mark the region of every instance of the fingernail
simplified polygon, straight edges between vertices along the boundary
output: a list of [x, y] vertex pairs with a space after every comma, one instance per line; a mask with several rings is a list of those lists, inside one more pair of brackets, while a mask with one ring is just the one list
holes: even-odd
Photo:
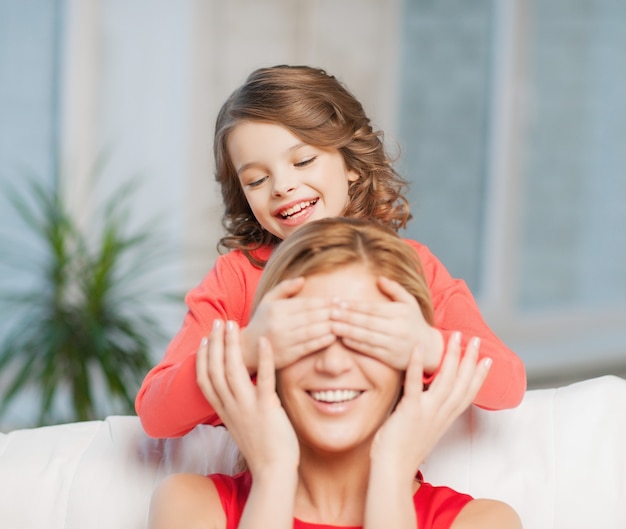
[[455, 331], [452, 336], [452, 340], [457, 344], [459, 344], [461, 341], [461, 334], [459, 331]]
[[222, 322], [221, 320], [217, 319], [213, 321], [213, 329], [217, 329], [221, 328]]
[[486, 357], [483, 361], [486, 368], [489, 369], [493, 363], [492, 358], [488, 357]]
[[480, 345], [481, 341], [479, 337], [473, 337], [471, 341], [471, 346], [477, 349], [481, 346]]
[[203, 347], [207, 345], [208, 343], [208, 339], [207, 337], [203, 337], [201, 341], [201, 346]]
[[226, 330], [230, 332], [234, 330], [235, 328], [235, 324], [233, 321], [229, 320], [228, 320], [226, 324]]

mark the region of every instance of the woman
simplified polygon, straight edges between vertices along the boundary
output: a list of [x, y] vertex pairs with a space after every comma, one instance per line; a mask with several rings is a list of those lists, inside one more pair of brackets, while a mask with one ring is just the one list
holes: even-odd
[[[208, 477], [185, 474], [171, 476], [159, 485], [152, 500], [149, 527], [155, 529], [172, 527], [243, 528], [318, 528], [331, 527], [467, 529], [485, 527], [520, 529], [518, 514], [501, 501], [474, 499], [445, 487], [434, 487], [423, 480], [418, 468], [448, 427], [471, 402], [486, 377], [490, 365], [489, 358], [478, 361], [478, 340], [472, 339], [461, 356], [461, 335], [453, 334], [437, 377], [426, 391], [421, 384], [423, 372], [419, 347], [414, 350], [406, 373], [382, 361], [379, 354], [370, 356], [349, 347], [340, 339], [275, 371], [271, 346], [266, 337], [258, 341], [259, 364], [256, 385], [252, 384], [242, 357], [239, 327], [233, 322], [217, 321], [208, 340], [204, 339], [197, 355], [198, 384], [240, 448], [248, 468], [236, 476], [212, 475]], [[255, 307], [286, 279], [305, 278], [297, 296], [307, 299], [337, 296], [367, 304], [393, 303], [385, 293], [391, 284], [402, 289], [429, 322], [433, 318], [428, 288], [422, 276], [416, 252], [388, 228], [353, 219], [325, 219], [304, 225], [277, 248], [267, 265], [259, 286]]]

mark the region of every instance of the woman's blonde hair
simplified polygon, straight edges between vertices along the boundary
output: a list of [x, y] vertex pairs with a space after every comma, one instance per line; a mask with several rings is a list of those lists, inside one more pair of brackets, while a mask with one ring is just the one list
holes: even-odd
[[250, 209], [228, 151], [228, 138], [233, 129], [244, 120], [276, 124], [284, 127], [305, 143], [321, 148], [337, 149], [342, 155], [347, 168], [360, 176], [349, 188], [349, 203], [342, 215], [349, 217], [374, 219], [396, 231], [405, 226], [410, 217], [408, 202], [404, 195], [408, 183], [395, 172], [385, 150], [381, 132], [374, 130], [361, 104], [338, 80], [321, 69], [304, 66], [290, 66], [282, 65], [254, 70], [239, 89], [233, 92], [223, 105], [217, 117], [214, 136], [215, 178], [220, 185], [225, 209], [222, 221], [227, 234], [219, 243], [220, 250], [241, 249], [254, 264], [263, 265], [252, 258], [251, 251], [262, 246], [277, 244], [280, 240], [260, 225]]
[[[282, 281], [287, 279], [331, 272], [345, 266], [356, 264], [364, 264], [375, 277], [383, 276], [396, 281], [415, 297], [427, 322], [433, 326], [434, 317], [429, 288], [423, 276], [420, 259], [414, 248], [401, 239], [392, 229], [372, 221], [343, 217], [345, 218], [328, 218], [307, 223], [298, 229], [276, 248], [266, 265], [256, 292], [253, 307], [253, 312], [264, 295]], [[237, 473], [247, 469], [246, 461], [240, 453], [236, 469]]]
[[275, 249], [266, 266], [257, 289], [253, 306], [253, 312], [263, 296], [280, 282], [287, 279], [331, 272], [341, 267], [356, 264], [364, 264], [375, 277], [384, 276], [397, 282], [415, 297], [427, 322], [432, 325], [434, 321], [430, 292], [422, 273], [421, 263], [417, 252], [392, 230], [386, 226], [362, 219], [346, 218], [328, 218], [308, 223], [299, 228]]

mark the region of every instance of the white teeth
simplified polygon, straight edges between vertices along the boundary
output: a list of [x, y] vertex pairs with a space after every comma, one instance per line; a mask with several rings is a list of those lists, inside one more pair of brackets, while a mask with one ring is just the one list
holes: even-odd
[[299, 212], [303, 209], [309, 206], [316, 201], [304, 201], [280, 212], [280, 215], [284, 218], [291, 216]]
[[336, 390], [312, 391], [311, 395], [315, 400], [323, 402], [332, 403], [342, 402], [352, 400], [359, 396], [361, 393], [360, 391], [343, 389]]

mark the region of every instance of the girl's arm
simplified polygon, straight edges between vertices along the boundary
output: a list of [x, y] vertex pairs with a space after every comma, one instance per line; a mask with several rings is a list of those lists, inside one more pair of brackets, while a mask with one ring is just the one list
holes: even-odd
[[491, 357], [493, 364], [485, 383], [476, 396], [473, 404], [486, 409], [503, 409], [517, 406], [521, 401], [526, 389], [526, 377], [525, 368], [519, 357], [502, 343], [486, 324], [470, 291], [463, 281], [452, 278], [445, 268], [427, 248], [414, 241], [406, 241], [416, 249], [421, 259], [424, 275], [430, 290], [434, 311], [434, 326], [429, 325], [425, 320], [415, 298], [394, 281], [381, 277], [378, 284], [380, 289], [393, 303], [381, 303], [375, 304], [341, 300], [331, 314], [333, 321], [332, 332], [342, 337], [347, 345], [363, 353], [377, 358], [399, 369], [405, 369], [415, 344], [422, 346], [425, 377], [424, 382], [430, 383], [436, 376], [445, 353], [444, 343], [448, 342], [453, 332], [460, 331], [463, 336], [463, 348], [467, 345], [466, 340], [473, 336], [481, 339], [480, 358]]
[[232, 252], [218, 258], [214, 266], [205, 277], [200, 285], [190, 291], [185, 298], [188, 309], [181, 328], [168, 346], [162, 360], [146, 376], [136, 397], [135, 406], [145, 432], [155, 438], [179, 437], [187, 433], [199, 424], [222, 424], [213, 408], [205, 398], [196, 383], [196, 353], [203, 337], [208, 336], [215, 319], [233, 320], [246, 325], [256, 287], [262, 271], [252, 266], [241, 253]]
[[188, 310], [181, 329], [169, 345], [161, 362], [147, 374], [136, 398], [136, 409], [145, 431], [153, 437], [177, 437], [185, 434], [199, 424], [221, 424], [221, 419], [196, 385], [196, 352], [203, 337], [210, 334], [215, 319], [231, 320], [246, 328], [242, 333], [244, 357], [249, 372], [255, 374], [258, 360], [256, 348], [259, 336], [268, 336], [276, 354], [276, 367], [289, 364], [299, 357], [329, 345], [335, 338], [330, 331], [329, 313], [332, 305], [331, 300], [292, 297], [302, 288], [303, 280], [285, 281], [267, 294], [257, 309], [253, 319], [249, 321], [254, 296], [262, 271], [251, 265], [241, 252], [232, 252], [217, 259], [215, 267], [210, 271], [199, 286], [190, 291], [186, 297]]
[[463, 347], [466, 340], [473, 336], [479, 337], [481, 341], [480, 358], [487, 357], [491, 358], [493, 363], [485, 382], [474, 399], [474, 404], [482, 408], [494, 410], [512, 408], [520, 403], [526, 390], [526, 372], [522, 360], [500, 340], [484, 321], [474, 297], [464, 281], [452, 277], [444, 266], [430, 251], [427, 247], [414, 241], [407, 240], [418, 252], [430, 290], [435, 311], [435, 325], [441, 332], [446, 343], [454, 331], [461, 331], [464, 338]]

